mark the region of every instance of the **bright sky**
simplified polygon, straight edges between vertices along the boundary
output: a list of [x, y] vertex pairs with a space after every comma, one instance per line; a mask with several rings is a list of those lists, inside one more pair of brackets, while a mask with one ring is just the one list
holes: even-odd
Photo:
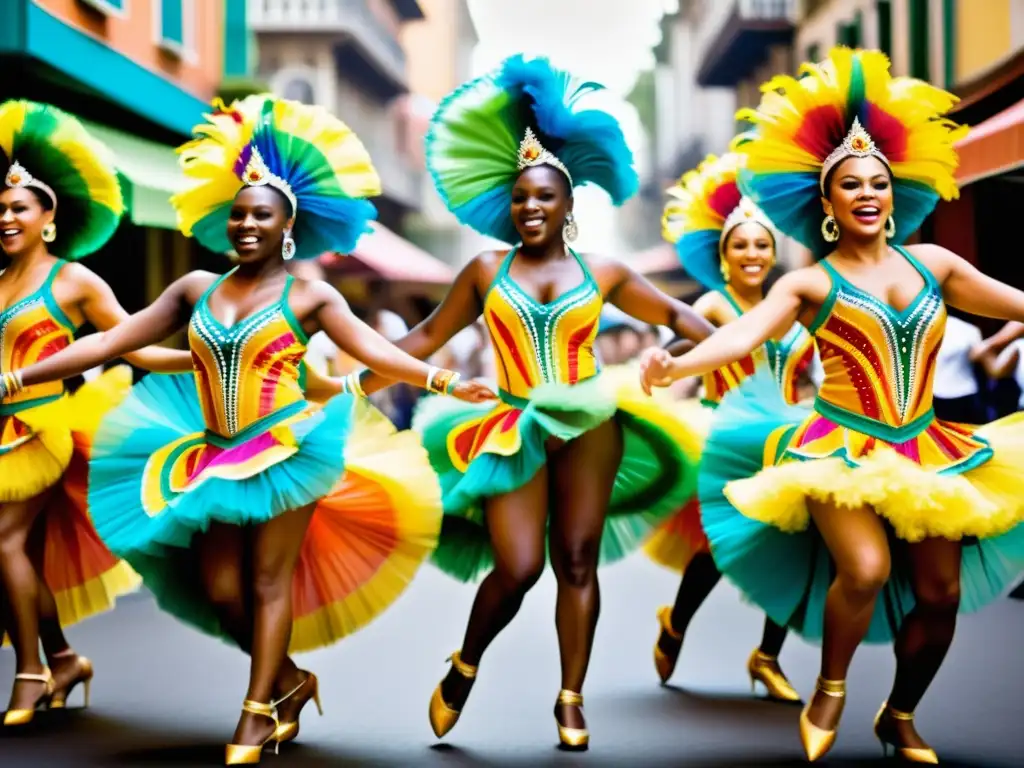
[[[659, 21], [665, 10], [676, 6], [675, 0], [548, 0], [467, 0], [479, 37], [479, 43], [474, 53], [474, 72], [478, 75], [490, 70], [508, 56], [517, 53], [546, 56], [556, 65], [582, 78], [603, 83], [611, 91], [598, 102], [621, 121], [628, 141], [635, 154], [643, 151], [644, 140], [634, 109], [621, 100], [631, 89], [639, 73], [654, 65], [651, 49], [660, 41]], [[603, 191], [584, 187], [577, 193], [576, 212], [581, 233], [576, 248], [608, 253], [622, 249], [615, 232], [613, 208]]]

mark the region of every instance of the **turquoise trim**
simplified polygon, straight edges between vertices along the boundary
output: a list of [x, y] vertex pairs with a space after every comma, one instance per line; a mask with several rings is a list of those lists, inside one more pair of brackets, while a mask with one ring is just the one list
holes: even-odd
[[703, 397], [700, 401], [701, 405], [712, 409], [716, 409], [720, 404], [719, 402], [710, 400]]
[[814, 336], [827, 319], [831, 313], [838, 295], [839, 288], [837, 282], [841, 277], [837, 271], [824, 259], [818, 262], [825, 270], [830, 279], [830, 290], [825, 300], [808, 328], [809, 333]]
[[280, 302], [282, 314], [287, 322], [303, 345], [308, 345], [309, 341], [309, 337], [299, 321], [292, 311], [288, 300], [291, 287], [294, 280], [293, 276], [289, 274], [286, 279], [286, 282]]
[[73, 334], [78, 330], [73, 322], [66, 314], [55, 299], [52, 290], [52, 285], [60, 271], [67, 262], [63, 260], [58, 260], [54, 265], [46, 280], [40, 290], [45, 304], [55, 321], [62, 325]]
[[0, 403], [0, 417], [14, 415], [18, 413], [50, 403], [64, 397], [63, 393], [14, 403], [4, 404]]
[[210, 444], [220, 448], [228, 449], [237, 446], [270, 429], [279, 423], [303, 411], [309, 404], [304, 400], [298, 400], [291, 404], [284, 407], [254, 422], [233, 436], [227, 437], [208, 431], [205, 434], [206, 441]]
[[823, 400], [819, 397], [815, 398], [814, 409], [821, 416], [842, 426], [891, 443], [902, 443], [914, 438], [926, 429], [935, 420], [934, 411], [931, 409], [912, 421], [898, 427], [887, 425], [864, 416], [844, 409]]
[[523, 398], [515, 395], [502, 389], [499, 389], [498, 394], [500, 400], [506, 404], [519, 409], [524, 409], [529, 405], [530, 401], [528, 398]]
[[98, 92], [120, 106], [184, 136], [189, 135], [193, 126], [199, 123], [208, 105], [171, 81], [143, 67], [85, 32], [67, 24], [33, 2], [6, 0], [2, 5], [18, 7], [6, 9], [2, 21], [12, 20], [21, 23], [0, 33], [0, 45], [8, 52], [22, 53], [46, 63], [85, 86]]
[[161, 497], [166, 500], [174, 498], [177, 494], [170, 484], [170, 471], [184, 452], [204, 443], [202, 436], [196, 436], [185, 440], [173, 448], [169, 453], [164, 464], [164, 470], [160, 474], [160, 485]]

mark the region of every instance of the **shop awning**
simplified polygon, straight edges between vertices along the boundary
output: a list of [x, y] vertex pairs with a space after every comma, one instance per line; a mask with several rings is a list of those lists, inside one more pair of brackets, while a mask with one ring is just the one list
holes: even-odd
[[113, 152], [117, 169], [121, 177], [126, 206], [131, 221], [140, 226], [174, 229], [178, 226], [176, 215], [170, 203], [170, 196], [184, 188], [186, 180], [179, 166], [174, 147], [142, 139], [107, 126], [83, 120], [83, 125], [98, 139], [107, 145]]
[[956, 145], [960, 160], [957, 172], [957, 181], [960, 187], [985, 178], [1008, 172], [1024, 166], [1024, 99], [972, 128], [967, 136]]
[[325, 266], [346, 273], [368, 272], [387, 281], [433, 284], [450, 284], [454, 278], [454, 272], [450, 267], [427, 252], [377, 222], [373, 222], [371, 226], [373, 231], [361, 237], [354, 252], [347, 256], [339, 254], [326, 254], [321, 261]]

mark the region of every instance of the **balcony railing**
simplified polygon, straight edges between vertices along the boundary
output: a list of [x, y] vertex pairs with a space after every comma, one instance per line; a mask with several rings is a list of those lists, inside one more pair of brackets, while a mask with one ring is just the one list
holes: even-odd
[[742, 79], [766, 59], [769, 46], [790, 43], [794, 32], [798, 8], [798, 0], [734, 0], [724, 2], [708, 3], [709, 10], [699, 26], [696, 37], [697, 59], [703, 62], [698, 75], [698, 82], [704, 86], [730, 86]]
[[348, 36], [367, 53], [382, 72], [396, 82], [404, 86], [406, 82], [406, 57], [400, 43], [373, 14], [365, 0], [249, 0], [249, 23], [254, 32], [261, 33], [325, 34]]

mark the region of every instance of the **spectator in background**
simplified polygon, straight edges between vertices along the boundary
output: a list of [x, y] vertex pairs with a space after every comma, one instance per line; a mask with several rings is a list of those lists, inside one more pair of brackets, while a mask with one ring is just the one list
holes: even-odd
[[934, 398], [933, 405], [937, 417], [943, 420], [971, 424], [983, 424], [988, 421], [979, 389], [979, 382], [974, 368], [983, 350], [981, 332], [976, 326], [950, 314], [947, 319], [944, 337], [939, 349], [933, 388]]

